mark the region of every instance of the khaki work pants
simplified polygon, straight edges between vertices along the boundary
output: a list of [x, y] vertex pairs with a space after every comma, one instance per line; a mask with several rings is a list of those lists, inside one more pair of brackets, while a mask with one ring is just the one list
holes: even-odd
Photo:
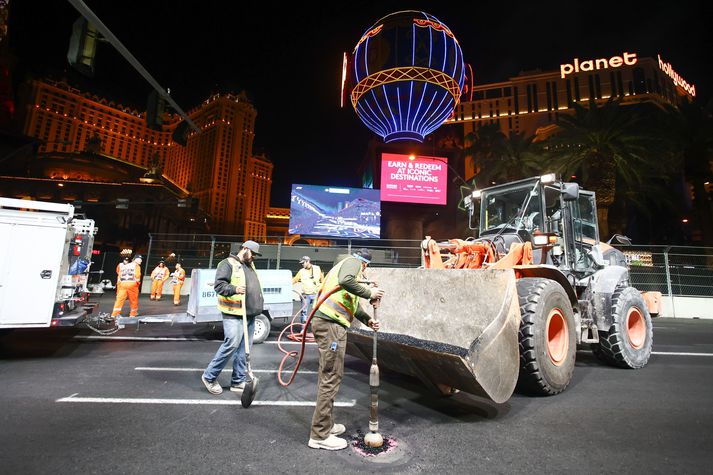
[[316, 340], [320, 354], [317, 397], [316, 405], [312, 421], [310, 438], [317, 440], [326, 440], [334, 424], [333, 415], [333, 405], [343, 377], [344, 367], [344, 361], [347, 339], [347, 329], [338, 323], [315, 316], [311, 322], [311, 328]]

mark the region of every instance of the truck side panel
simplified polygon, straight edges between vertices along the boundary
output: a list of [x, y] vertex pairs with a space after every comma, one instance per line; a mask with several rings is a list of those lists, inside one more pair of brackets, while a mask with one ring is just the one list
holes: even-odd
[[0, 223], [0, 328], [37, 327], [48, 327], [51, 320], [60, 273], [61, 262], [65, 246], [67, 227], [58, 219], [53, 223], [49, 220], [34, 224], [13, 222], [2, 219]]

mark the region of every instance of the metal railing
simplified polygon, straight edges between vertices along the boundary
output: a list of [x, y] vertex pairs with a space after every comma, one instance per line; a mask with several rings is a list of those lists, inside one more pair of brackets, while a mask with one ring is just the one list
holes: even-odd
[[[713, 248], [673, 246], [616, 246], [626, 255], [630, 270], [631, 285], [642, 291], [657, 291], [668, 297], [713, 297]], [[348, 239], [333, 241], [331, 246], [288, 245], [282, 243], [283, 237], [274, 237], [261, 244], [262, 257], [255, 262], [259, 269], [288, 269], [295, 273], [301, 266], [298, 260], [305, 255], [327, 272], [339, 255], [347, 254], [360, 247], [369, 247], [374, 257], [372, 266], [404, 267], [417, 267], [421, 265], [420, 240], [364, 240]], [[193, 268], [212, 268], [229, 255], [231, 244], [243, 242], [243, 237], [234, 235], [204, 235], [150, 234], [148, 250], [144, 258], [144, 275], [149, 274], [160, 260], [165, 260], [170, 270], [176, 262], [181, 262], [189, 277]], [[115, 268], [120, 256], [107, 255], [103, 257], [102, 268], [105, 278], [115, 279]], [[91, 270], [99, 270], [96, 263]]]

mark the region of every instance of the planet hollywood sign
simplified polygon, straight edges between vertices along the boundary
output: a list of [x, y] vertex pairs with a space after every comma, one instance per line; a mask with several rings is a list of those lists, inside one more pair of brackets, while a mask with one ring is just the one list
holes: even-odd
[[614, 56], [608, 59], [605, 58], [586, 60], [580, 62], [579, 58], [574, 58], [573, 64], [560, 64], [561, 76], [562, 80], [569, 74], [573, 73], [584, 72], [602, 69], [617, 68], [626, 65], [635, 65], [638, 61], [636, 53], [632, 53], [624, 52], [622, 56]]
[[[578, 58], [574, 58], [573, 63], [560, 64], [561, 79], [572, 73], [586, 72], [596, 70], [622, 67], [623, 65], [632, 66], [638, 62], [637, 53], [624, 52], [621, 56], [615, 56], [608, 58], [591, 59], [582, 61]], [[674, 71], [670, 63], [666, 63], [662, 60], [660, 55], [657, 55], [660, 69], [672, 79], [675, 86], [679, 86], [694, 98], [695, 96], [695, 86], [690, 84], [683, 80], [679, 74]]]
[[670, 63], [664, 63], [659, 53], [658, 58], [658, 63], [661, 70], [670, 77], [673, 81], [675, 86], [679, 86], [683, 89], [690, 95], [694, 98], [696, 94], [694, 85], [690, 84], [683, 80], [679, 74], [674, 71]]

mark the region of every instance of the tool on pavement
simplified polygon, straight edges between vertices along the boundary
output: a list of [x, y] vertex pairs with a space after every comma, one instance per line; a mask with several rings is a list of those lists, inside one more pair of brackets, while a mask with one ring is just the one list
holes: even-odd
[[250, 358], [250, 341], [251, 339], [248, 330], [247, 316], [244, 313], [242, 317], [243, 321], [243, 335], [246, 355], [247, 373], [249, 379], [245, 382], [245, 386], [241, 398], [241, 403], [244, 408], [248, 408], [252, 403], [255, 397], [255, 394], [258, 386], [259, 380], [252, 372]]
[[[381, 447], [384, 442], [383, 436], [379, 433], [378, 414], [378, 399], [379, 377], [379, 370], [377, 358], [377, 331], [373, 331], [373, 340], [372, 363], [370, 369], [369, 381], [371, 402], [370, 407], [369, 433], [365, 434], [364, 441], [365, 445], [375, 448]], [[373, 320], [377, 322], [377, 309], [380, 303], [380, 299], [375, 299], [371, 301], [373, 309]]]

